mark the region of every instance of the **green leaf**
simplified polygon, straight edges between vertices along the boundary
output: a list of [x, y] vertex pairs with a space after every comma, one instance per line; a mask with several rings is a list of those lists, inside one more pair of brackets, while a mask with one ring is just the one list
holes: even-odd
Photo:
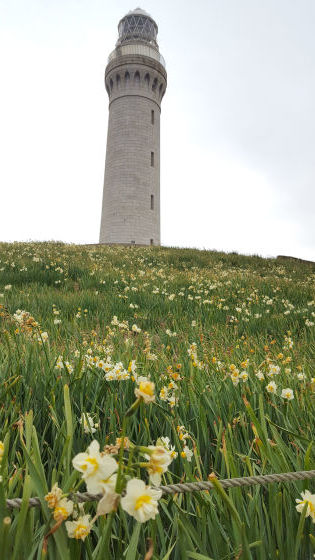
[[99, 517], [99, 522], [105, 524], [105, 528], [103, 525], [103, 529], [100, 534], [98, 542], [93, 554], [93, 559], [98, 560], [102, 560], [105, 558], [109, 558], [110, 552], [109, 548], [110, 546], [111, 533], [114, 514], [116, 513], [112, 512], [105, 518]]
[[[41, 501], [41, 510], [47, 523], [51, 516], [44, 498], [44, 494], [48, 493], [47, 484], [40, 457], [38, 459], [38, 451], [36, 454], [36, 463], [34, 463], [26, 448], [22, 440], [21, 442], [29, 470], [32, 483], [38, 494]], [[70, 560], [69, 551], [63, 527], [61, 527], [53, 536], [61, 558], [63, 560]], [[33, 446], [34, 444], [34, 430], [33, 432]], [[36, 444], [37, 438], [36, 437], [35, 442]]]
[[20, 509], [18, 515], [18, 519], [14, 542], [14, 548], [13, 553], [12, 560], [15, 560], [18, 556], [21, 544], [22, 538], [25, 540], [31, 541], [31, 535], [26, 535], [23, 533], [27, 515], [29, 508], [28, 504], [31, 493], [32, 486], [31, 483], [31, 478], [28, 474], [24, 480], [22, 501]]
[[306, 514], [308, 507], [308, 503], [305, 503], [305, 504], [301, 513], [300, 519], [295, 540], [295, 554], [293, 558], [297, 560], [298, 560], [299, 556], [299, 551], [301, 540], [302, 539], [305, 520]]
[[131, 538], [130, 543], [127, 549], [126, 558], [126, 560], [134, 560], [136, 559], [137, 551], [137, 546], [138, 544], [141, 527], [141, 523], [137, 522], [134, 528]]
[[305, 470], [311, 470], [311, 462], [310, 458], [312, 447], [314, 442], [312, 441], [311, 441], [306, 451], [304, 461], [304, 466]]
[[187, 552], [188, 556], [188, 558], [190, 558], [194, 560], [214, 560], [214, 559], [199, 553], [195, 552], [189, 552], [191, 551]]
[[[46, 494], [48, 492], [48, 488], [45, 473], [44, 467], [42, 463], [40, 451], [38, 441], [36, 430], [34, 426], [33, 425], [32, 436], [32, 450], [34, 458], [34, 465], [35, 465], [40, 476], [43, 487], [43, 494]], [[27, 452], [26, 448], [25, 449]]]
[[295, 437], [296, 438], [311, 444], [314, 442], [310, 442], [309, 438], [306, 438], [306, 437], [299, 434], [281, 426], [280, 426], [274, 422], [266, 415], [265, 417], [268, 422], [275, 427], [280, 430], [286, 433]]
[[309, 534], [310, 542], [313, 550], [315, 551], [315, 537], [311, 534]]
[[68, 443], [67, 452], [67, 464], [66, 466], [67, 470], [68, 475], [70, 470], [72, 452], [73, 430], [73, 424], [71, 404], [70, 400], [69, 387], [68, 385], [64, 385], [64, 394], [65, 416], [66, 420], [67, 438]]
[[168, 560], [170, 556], [170, 555], [174, 548], [176, 544], [176, 540], [174, 543], [162, 559], [163, 560]]

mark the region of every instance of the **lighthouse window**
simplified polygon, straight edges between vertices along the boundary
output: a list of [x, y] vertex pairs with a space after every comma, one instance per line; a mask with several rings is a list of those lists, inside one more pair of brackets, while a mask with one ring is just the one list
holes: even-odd
[[154, 239], [150, 239], [150, 244], [151, 246], [154, 245]]
[[151, 166], [154, 167], [154, 152], [151, 152]]
[[151, 124], [154, 124], [154, 110], [151, 110]]
[[154, 195], [151, 195], [151, 204], [150, 207], [152, 211], [154, 208]]

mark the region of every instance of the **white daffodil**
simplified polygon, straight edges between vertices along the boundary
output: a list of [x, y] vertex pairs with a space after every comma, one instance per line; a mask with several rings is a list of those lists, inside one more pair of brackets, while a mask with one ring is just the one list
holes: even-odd
[[79, 421], [80, 423], [83, 427], [85, 433], [94, 433], [96, 430], [93, 418], [87, 413], [83, 413]]
[[167, 398], [167, 400], [171, 408], [173, 408], [176, 404], [177, 403], [175, 395], [171, 395], [171, 396]]
[[159, 396], [161, 400], [166, 401], [168, 397], [168, 388], [167, 386], [163, 386], [160, 391], [160, 392]]
[[47, 332], [45, 331], [46, 332], [41, 332], [37, 339], [39, 341], [37, 342], [43, 343], [47, 342], [49, 337]]
[[65, 524], [69, 538], [74, 538], [77, 540], [82, 540], [84, 541], [87, 536], [90, 532], [92, 525], [90, 521], [90, 515], [82, 515], [77, 520], [73, 521], [67, 521]]
[[266, 386], [266, 390], [270, 393], [275, 393], [277, 389], [277, 386], [275, 382], [273, 381], [272, 381]]
[[62, 497], [63, 493], [61, 488], [59, 488], [57, 483], [55, 483], [52, 488], [50, 492], [44, 497], [47, 503], [49, 508], [54, 510], [53, 515], [55, 520], [58, 521], [67, 519], [73, 512], [73, 502]]
[[55, 483], [52, 488], [50, 492], [45, 496], [45, 500], [47, 501], [48, 506], [50, 509], [54, 509], [57, 505], [61, 499], [63, 493], [61, 488], [59, 488], [57, 483]]
[[170, 443], [170, 439], [167, 437], [163, 437], [163, 436], [159, 438], [156, 443], [159, 445], [161, 444], [167, 451], [169, 451], [172, 458], [173, 459], [175, 459], [176, 458], [178, 454], [175, 450], [175, 446], [172, 446]]
[[152, 450], [152, 453], [145, 455], [145, 458], [149, 461], [146, 466], [150, 476], [150, 481], [157, 487], [161, 482], [161, 475], [167, 471], [169, 465], [173, 459], [170, 452], [163, 446], [148, 446], [148, 449]]
[[54, 509], [53, 515], [55, 520], [58, 521], [67, 519], [72, 513], [73, 511], [73, 502], [70, 500], [66, 500], [68, 499], [64, 498], [59, 501]]
[[236, 386], [239, 382], [239, 370], [236, 369], [231, 372], [231, 379], [234, 386]]
[[162, 491], [146, 486], [144, 482], [141, 480], [135, 478], [127, 482], [126, 491], [126, 495], [121, 500], [121, 505], [124, 510], [138, 521], [142, 523], [150, 519], [154, 519], [158, 513], [158, 501], [162, 495]]
[[269, 370], [267, 374], [269, 377], [273, 377], [275, 375], [279, 375], [280, 373], [280, 368], [279, 366], [272, 363], [270, 364], [269, 365]]
[[83, 473], [82, 477], [85, 481], [88, 492], [95, 493], [102, 492], [104, 485], [117, 469], [118, 465], [115, 459], [108, 455], [101, 455], [99, 451], [100, 445], [95, 439], [90, 445], [87, 452], [78, 454], [72, 461], [73, 467], [77, 470]]
[[290, 400], [294, 399], [294, 394], [292, 389], [288, 388], [282, 390], [281, 397], [285, 399]]
[[129, 362], [128, 368], [128, 372], [133, 375], [134, 381], [137, 377], [136, 369], [137, 370], [136, 362], [137, 361], [133, 360]]
[[248, 373], [246, 371], [242, 371], [239, 375], [239, 379], [240, 379], [244, 382], [246, 382], [248, 378]]
[[182, 453], [181, 451], [181, 456], [182, 458], [186, 458], [188, 462], [191, 462], [193, 456], [193, 452], [187, 447], [189, 446], [184, 446]]
[[301, 493], [302, 500], [298, 499], [296, 499], [296, 503], [299, 504], [295, 507], [300, 514], [303, 510], [306, 503], [308, 506], [306, 512], [306, 516], [311, 516], [312, 519], [315, 524], [315, 494], [311, 494], [308, 490], [304, 490], [306, 491]]

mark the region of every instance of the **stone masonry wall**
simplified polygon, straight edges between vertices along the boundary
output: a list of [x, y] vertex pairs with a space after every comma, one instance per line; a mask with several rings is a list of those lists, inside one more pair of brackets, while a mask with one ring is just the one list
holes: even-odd
[[[111, 62], [106, 69], [105, 82], [110, 101], [103, 200], [100, 239], [100, 243], [117, 243], [143, 245], [160, 245], [160, 103], [166, 88], [166, 74], [164, 68], [155, 60], [136, 55], [121, 57]], [[153, 195], [153, 210], [151, 199]]]

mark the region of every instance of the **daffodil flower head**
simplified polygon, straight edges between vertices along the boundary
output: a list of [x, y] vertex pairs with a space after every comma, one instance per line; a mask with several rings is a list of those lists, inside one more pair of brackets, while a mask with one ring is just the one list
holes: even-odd
[[72, 459], [72, 463], [74, 468], [83, 474], [82, 477], [85, 481], [88, 492], [95, 493], [103, 492], [102, 491], [103, 486], [118, 468], [118, 464], [114, 458], [106, 454], [101, 454], [99, 451], [100, 445], [95, 439], [90, 445], [86, 453], [80, 453]]
[[159, 438], [158, 439], [156, 443], [158, 446], [161, 445], [169, 452], [173, 460], [174, 459], [176, 458], [178, 454], [175, 450], [175, 446], [172, 446], [170, 443], [170, 439], [167, 437], [163, 437], [163, 436]]
[[182, 452], [181, 453], [181, 457], [187, 459], [188, 462], [191, 462], [193, 454], [193, 452], [185, 445]]
[[306, 503], [307, 504], [306, 517], [309, 516], [312, 518], [314, 524], [315, 522], [315, 494], [311, 494], [308, 490], [304, 490], [306, 491], [301, 493], [302, 500], [298, 499], [296, 499], [296, 503], [299, 504], [295, 507], [300, 514], [303, 510]]
[[121, 505], [124, 510], [138, 521], [142, 523], [150, 519], [154, 519], [158, 513], [158, 501], [162, 495], [162, 491], [150, 487], [145, 485], [144, 481], [135, 478], [127, 482], [126, 491], [126, 495], [121, 500]]
[[83, 540], [83, 542], [89, 533], [90, 533], [92, 525], [90, 521], [90, 515], [82, 515], [77, 520], [73, 521], [67, 521], [65, 524], [69, 538], [74, 538], [77, 540]]
[[140, 377], [137, 381], [139, 384], [137, 388], [135, 390], [135, 397], [140, 398], [147, 404], [154, 401], [155, 399], [155, 384], [147, 379], [145, 377], [144, 379]]
[[85, 433], [94, 433], [96, 430], [94, 421], [91, 415], [87, 413], [83, 413], [79, 421], [82, 426]]
[[266, 390], [270, 393], [275, 393], [277, 389], [277, 386], [275, 382], [273, 381], [272, 381], [266, 386]]
[[294, 399], [294, 394], [292, 389], [288, 388], [284, 389], [283, 389], [281, 394], [282, 398], [287, 399], [285, 400], [290, 400]]
[[53, 514], [56, 521], [64, 520], [66, 519], [72, 514], [73, 510], [73, 502], [70, 500], [65, 499], [67, 498], [62, 498], [58, 503], [54, 509], [54, 513]]
[[161, 479], [161, 475], [166, 472], [170, 463], [172, 462], [173, 458], [169, 450], [168, 450], [163, 446], [148, 446], [152, 453], [144, 455], [149, 461], [146, 466], [150, 476], [150, 481], [156, 486], [160, 485]]
[[50, 492], [45, 496], [45, 499], [50, 509], [55, 509], [60, 501], [62, 497], [63, 491], [62, 493], [62, 489], [59, 488], [57, 483], [55, 483], [52, 488]]

